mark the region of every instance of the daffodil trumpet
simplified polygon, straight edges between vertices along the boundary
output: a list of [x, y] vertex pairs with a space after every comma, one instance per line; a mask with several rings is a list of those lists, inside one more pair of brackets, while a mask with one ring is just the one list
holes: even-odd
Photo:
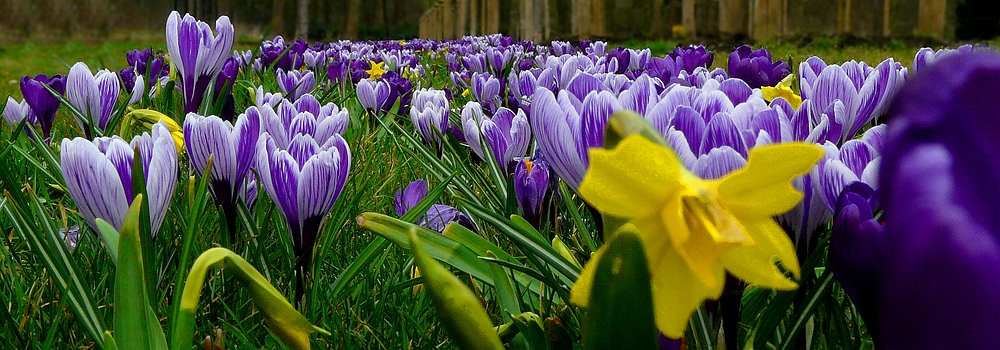
[[[790, 291], [799, 285], [785, 273], [799, 279], [800, 269], [792, 242], [773, 217], [792, 209], [804, 196], [792, 186], [792, 179], [809, 171], [824, 154], [817, 145], [798, 143], [772, 144], [751, 149], [746, 166], [716, 180], [702, 179], [690, 172], [658, 133], [638, 115], [621, 111], [610, 118], [604, 148], [589, 149], [590, 165], [578, 190], [582, 197], [604, 215], [615, 217], [636, 228], [643, 241], [652, 276], [653, 302], [657, 329], [671, 338], [682, 338], [690, 314], [707, 299], [718, 299], [722, 294], [726, 271], [752, 285]], [[602, 288], [592, 283], [596, 264], [602, 254], [600, 249], [583, 270], [572, 291], [571, 302], [581, 306], [588, 305], [592, 288]]]

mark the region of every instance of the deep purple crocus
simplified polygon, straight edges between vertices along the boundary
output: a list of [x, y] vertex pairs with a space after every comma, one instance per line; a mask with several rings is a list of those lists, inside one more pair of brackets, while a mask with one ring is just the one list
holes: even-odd
[[764, 48], [753, 50], [749, 46], [744, 44], [736, 48], [729, 57], [728, 68], [730, 77], [744, 80], [750, 87], [755, 89], [764, 86], [775, 86], [782, 78], [791, 73], [791, 69], [787, 63], [781, 60], [772, 63], [772, 58], [770, 52]]
[[276, 75], [278, 86], [285, 94], [289, 100], [294, 101], [304, 94], [311, 92], [316, 85], [315, 74], [311, 71], [302, 71], [292, 70], [287, 72], [279, 68]]
[[525, 219], [537, 228], [540, 224], [550, 185], [550, 174], [548, 164], [540, 157], [536, 155], [535, 159], [523, 158], [519, 161], [514, 169], [514, 183], [515, 195], [518, 204]]
[[219, 112], [219, 117], [227, 121], [232, 121], [235, 116], [235, 101], [233, 93], [233, 88], [239, 72], [239, 65], [236, 58], [230, 57], [226, 60], [216, 79], [213, 94], [213, 101], [217, 102], [222, 98], [222, 106]]
[[[872, 249], [880, 252], [884, 260], [875, 288], [874, 319], [866, 319], [868, 324], [877, 324], [877, 333], [873, 334], [877, 347], [889, 349], [933, 348], [938, 349], [991, 349], [1000, 343], [1000, 278], [1000, 208], [1000, 163], [990, 160], [1000, 158], [1000, 111], [996, 107], [996, 96], [1000, 96], [1000, 55], [990, 52], [975, 52], [951, 55], [923, 68], [898, 94], [887, 113], [889, 129], [884, 152], [880, 179], [885, 227], [883, 239]], [[866, 248], [861, 244], [849, 248], [855, 252]]]
[[185, 113], [196, 112], [201, 104], [210, 82], [218, 75], [226, 60], [231, 54], [234, 36], [234, 29], [227, 16], [220, 16], [216, 22], [216, 29], [217, 35], [213, 33], [208, 24], [197, 20], [188, 13], [182, 19], [178, 12], [174, 11], [169, 15], [166, 25], [166, 35], [167, 49], [173, 64], [177, 70], [180, 81], [179, 85], [184, 97]]
[[[453, 207], [435, 202], [427, 211], [424, 216], [418, 219], [416, 224], [437, 232], [442, 232], [451, 222], [456, 222], [463, 226], [472, 230], [476, 230], [475, 225], [468, 216], [459, 210]], [[424, 180], [418, 179], [410, 183], [407, 187], [396, 192], [394, 198], [394, 210], [398, 216], [402, 216], [419, 203], [428, 194], [428, 186]]]
[[[875, 321], [876, 301], [875, 286], [881, 277], [881, 268], [884, 263], [881, 250], [877, 249], [883, 244], [884, 227], [873, 216], [873, 212], [878, 206], [877, 192], [863, 182], [853, 182], [844, 189], [837, 201], [830, 240], [829, 267], [855, 305], [864, 320]], [[878, 323], [867, 323], [870, 334], [876, 334]]]
[[64, 95], [66, 91], [66, 79], [61, 75], [55, 75], [51, 77], [41, 74], [34, 77], [23, 76], [20, 82], [20, 86], [22, 94], [36, 117], [38, 123], [41, 127], [44, 138], [49, 138], [55, 115], [60, 105], [60, 101], [47, 90], [43, 84], [60, 94]]
[[[159, 231], [176, 186], [178, 165], [176, 147], [168, 127], [162, 121], [153, 125], [152, 132], [137, 136], [129, 143], [118, 137], [100, 137], [92, 141], [83, 138], [63, 139], [60, 150], [62, 173], [65, 179], [68, 192], [91, 228], [97, 233], [96, 219], [101, 218], [117, 229], [121, 229], [127, 211], [135, 196], [132, 183], [133, 162], [134, 156], [140, 156], [145, 176], [147, 198], [149, 203], [150, 222], [153, 236]], [[133, 152], [138, 147], [139, 155]]]
[[699, 45], [699, 46], [676, 47], [676, 49], [669, 53], [669, 57], [677, 62], [682, 69], [690, 73], [694, 72], [696, 68], [701, 67], [707, 68], [711, 66], [714, 60], [714, 53]]
[[78, 125], [88, 138], [92, 137], [90, 131], [92, 125], [99, 130], [104, 131], [110, 120], [120, 92], [120, 85], [117, 75], [106, 69], [98, 71], [96, 75], [91, 72], [89, 67], [84, 62], [78, 62], [71, 69], [67, 78], [66, 95], [66, 101], [84, 116], [83, 120], [74, 115]]

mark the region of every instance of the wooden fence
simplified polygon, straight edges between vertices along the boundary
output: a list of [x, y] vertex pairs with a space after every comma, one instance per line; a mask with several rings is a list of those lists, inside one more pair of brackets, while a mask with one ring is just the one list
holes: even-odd
[[830, 35], [849, 34], [864, 38], [924, 36], [947, 40], [953, 37], [955, 29], [955, 7], [960, 0], [616, 0], [460, 0], [438, 0], [427, 6], [420, 19], [420, 33], [423, 38], [454, 39], [464, 35], [503, 32], [524, 40], [577, 39], [598, 38], [623, 39], [636, 37], [661, 38], [674, 36], [740, 38], [762, 39], [803, 35]]

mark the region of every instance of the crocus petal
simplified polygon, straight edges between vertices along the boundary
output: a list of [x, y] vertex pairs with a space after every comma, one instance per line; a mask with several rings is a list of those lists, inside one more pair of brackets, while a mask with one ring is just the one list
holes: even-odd
[[121, 228], [128, 205], [128, 201], [116, 168], [100, 150], [91, 142], [82, 138], [76, 138], [72, 140], [64, 139], [60, 149], [61, 169], [66, 182], [67, 189], [81, 213], [93, 230], [97, 233], [96, 218], [100, 218], [108, 222], [117, 229]]

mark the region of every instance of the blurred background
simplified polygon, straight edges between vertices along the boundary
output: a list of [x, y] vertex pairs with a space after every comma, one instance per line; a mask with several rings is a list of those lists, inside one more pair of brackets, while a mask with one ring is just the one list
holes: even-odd
[[616, 41], [630, 39], [717, 40], [729, 42], [781, 38], [844, 37], [853, 39], [877, 41], [885, 39], [928, 38], [942, 42], [992, 39], [1000, 35], [1000, 1], [992, 0], [536, 0], [166, 0], [0, 0], [0, 44], [15, 44], [27, 42], [56, 43], [68, 40], [101, 41], [111, 38], [120, 40], [145, 35], [161, 36], [167, 14], [172, 10], [190, 13], [210, 23], [221, 14], [229, 15], [237, 29], [237, 40], [253, 42], [279, 35], [317, 40], [356, 39], [457, 38], [463, 35], [499, 32], [527, 40], [551, 40], [602, 39]]

